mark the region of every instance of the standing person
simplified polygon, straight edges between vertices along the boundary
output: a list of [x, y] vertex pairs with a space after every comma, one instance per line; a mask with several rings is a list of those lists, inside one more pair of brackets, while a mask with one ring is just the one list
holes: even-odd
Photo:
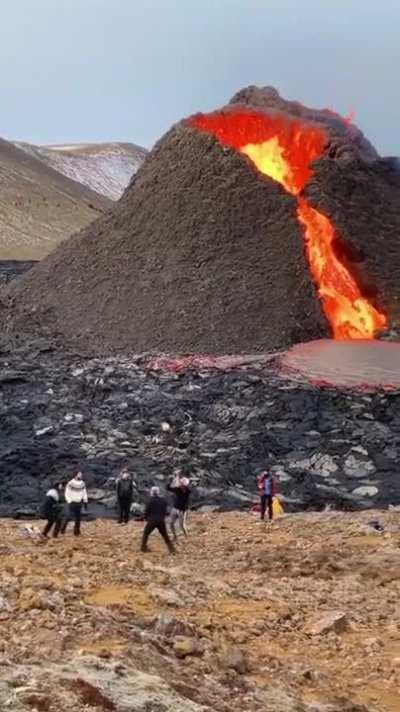
[[186, 477], [182, 477], [180, 472], [167, 487], [168, 491], [172, 492], [174, 496], [173, 507], [170, 518], [170, 524], [174, 541], [178, 540], [175, 526], [178, 521], [181, 530], [184, 535], [187, 536], [187, 525], [186, 527], [187, 514], [191, 492], [189, 485], [189, 479]]
[[62, 524], [63, 498], [63, 494], [65, 483], [63, 482], [57, 482], [54, 486], [47, 491], [42, 507], [42, 515], [47, 521], [41, 535], [41, 536], [46, 539], [54, 525], [53, 533], [52, 534], [53, 538], [57, 538]]
[[74, 535], [79, 536], [81, 532], [80, 525], [81, 525], [82, 505], [87, 509], [88, 498], [86, 486], [81, 472], [79, 471], [67, 484], [65, 491], [65, 498], [67, 505], [67, 513], [61, 528], [61, 533], [65, 533], [68, 524], [70, 520], [74, 520]]
[[276, 492], [276, 486], [275, 479], [269, 471], [265, 471], [260, 474], [257, 481], [261, 502], [261, 520], [264, 521], [267, 507], [268, 507], [268, 517], [271, 522], [273, 519], [273, 498]]
[[170, 553], [175, 553], [175, 549], [169, 537], [166, 526], [167, 506], [167, 502], [165, 498], [160, 496], [160, 491], [158, 487], [152, 487], [150, 491], [150, 498], [146, 506], [144, 515], [146, 522], [143, 532], [141, 551], [145, 552], [149, 551], [147, 544], [150, 534], [156, 529], [158, 530], [165, 542], [168, 548]]
[[133, 483], [131, 475], [125, 467], [122, 471], [120, 476], [117, 481], [117, 495], [119, 511], [119, 518], [118, 523], [122, 524], [123, 523], [127, 524], [129, 522], [130, 512], [133, 496]]

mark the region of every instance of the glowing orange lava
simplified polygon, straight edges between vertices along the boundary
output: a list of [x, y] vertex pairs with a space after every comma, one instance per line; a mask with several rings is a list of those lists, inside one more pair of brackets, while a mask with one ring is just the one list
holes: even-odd
[[330, 324], [335, 339], [354, 339], [371, 338], [386, 325], [386, 318], [362, 295], [356, 282], [347, 268], [336, 256], [332, 244], [336, 234], [333, 226], [328, 218], [308, 204], [307, 200], [299, 195], [312, 175], [311, 163], [322, 155], [326, 137], [322, 129], [277, 115], [270, 116], [252, 111], [239, 111], [233, 110], [206, 115], [200, 114], [189, 119], [189, 124], [202, 131], [213, 134], [223, 144], [231, 147], [246, 155], [261, 173], [279, 182], [288, 192], [297, 197], [297, 216], [304, 229], [306, 252], [312, 276], [317, 288], [325, 314]]

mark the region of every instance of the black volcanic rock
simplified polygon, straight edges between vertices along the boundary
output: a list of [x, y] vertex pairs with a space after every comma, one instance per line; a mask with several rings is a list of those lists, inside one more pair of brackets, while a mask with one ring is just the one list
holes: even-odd
[[400, 455], [400, 401], [398, 393], [345, 393], [290, 381], [280, 375], [274, 361], [269, 365], [261, 358], [247, 365], [223, 370], [208, 368], [180, 373], [156, 369], [150, 357], [95, 359], [44, 351], [42, 344], [32, 344], [30, 349], [0, 354], [0, 371], [3, 375], [0, 391], [0, 516], [36, 513], [44, 493], [52, 482], [67, 477], [81, 467], [90, 490], [90, 514], [114, 514], [116, 477], [123, 466], [129, 466], [135, 481], [135, 512], [139, 515], [150, 485], [157, 483], [164, 488], [176, 467], [186, 467], [195, 486], [194, 507], [251, 508], [258, 500], [255, 476], [268, 464], [279, 478], [279, 490], [286, 510], [321, 509], [328, 503], [338, 508], [354, 509], [400, 503], [400, 483], [396, 468]]

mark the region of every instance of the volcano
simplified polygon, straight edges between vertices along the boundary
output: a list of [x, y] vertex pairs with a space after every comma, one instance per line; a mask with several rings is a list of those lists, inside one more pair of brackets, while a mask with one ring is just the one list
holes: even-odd
[[312, 175], [312, 163], [322, 155], [328, 137], [322, 128], [296, 120], [289, 121], [282, 115], [264, 115], [259, 112], [237, 109], [230, 112], [219, 112], [206, 116], [200, 115], [189, 121], [191, 125], [216, 136], [221, 143], [232, 147], [249, 157], [258, 171], [283, 185], [287, 192], [298, 197], [297, 204], [297, 215], [299, 222], [304, 228], [304, 243], [306, 256], [312, 278], [317, 288], [323, 310], [331, 326], [334, 337], [339, 339], [372, 338], [378, 330], [384, 328], [386, 321], [384, 314], [378, 312], [369, 299], [363, 296], [351, 272], [335, 248], [338, 238], [332, 222], [321, 212], [314, 209], [301, 194]]
[[250, 87], [239, 92], [227, 106], [209, 114], [197, 114], [178, 123], [158, 142], [113, 210], [67, 242], [3, 293], [2, 323], [8, 331], [21, 333], [38, 332], [53, 336], [67, 346], [104, 354], [126, 351], [150, 351], [226, 353], [270, 351], [322, 337], [338, 339], [373, 339], [399, 323], [400, 269], [400, 177], [395, 162], [381, 158], [355, 125], [329, 110], [316, 111], [281, 98], [275, 89]]

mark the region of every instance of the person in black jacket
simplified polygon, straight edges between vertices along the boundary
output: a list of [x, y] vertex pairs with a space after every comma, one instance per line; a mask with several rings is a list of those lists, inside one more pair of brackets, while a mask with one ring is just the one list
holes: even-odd
[[160, 496], [160, 492], [158, 487], [152, 487], [150, 491], [150, 498], [146, 506], [144, 515], [146, 522], [143, 532], [141, 551], [145, 552], [149, 551], [147, 544], [150, 534], [156, 529], [158, 530], [165, 542], [171, 554], [176, 552], [168, 534], [166, 525], [167, 507], [167, 502], [165, 498]]
[[168, 491], [172, 492], [174, 496], [173, 507], [170, 518], [170, 524], [174, 541], [177, 539], [177, 534], [175, 526], [178, 521], [182, 533], [186, 536], [188, 532], [186, 523], [187, 517], [187, 513], [189, 506], [189, 501], [191, 492], [188, 478], [177, 475], [167, 487]]
[[120, 524], [129, 522], [130, 512], [133, 496], [133, 483], [132, 478], [127, 469], [123, 469], [117, 481], [117, 494], [119, 513], [119, 522]]
[[46, 524], [41, 534], [42, 538], [46, 538], [54, 525], [52, 537], [57, 539], [62, 523], [62, 516], [64, 504], [64, 494], [65, 482], [57, 482], [54, 486], [47, 491], [42, 507], [42, 517], [47, 520]]

